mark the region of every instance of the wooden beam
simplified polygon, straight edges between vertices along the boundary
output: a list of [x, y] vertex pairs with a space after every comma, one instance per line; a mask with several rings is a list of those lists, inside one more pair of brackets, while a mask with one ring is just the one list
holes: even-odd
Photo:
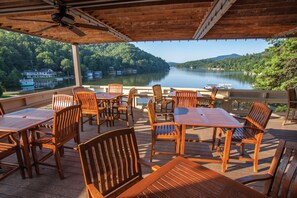
[[209, 12], [204, 19], [201, 24], [200, 24], [193, 37], [193, 39], [202, 39], [220, 19], [229, 9], [236, 1], [237, 0], [217, 0], [217, 1], [210, 10]]
[[274, 36], [274, 38], [283, 38], [288, 37], [288, 36], [297, 34], [297, 27], [296, 27], [294, 28], [293, 28], [287, 31], [281, 33]]
[[73, 44], [72, 47], [73, 60], [74, 66], [74, 70], [75, 76], [76, 86], [82, 86], [82, 81], [81, 72], [80, 61], [78, 45]]
[[89, 23], [93, 23], [92, 24], [101, 26], [106, 27], [109, 29], [108, 32], [110, 34], [117, 37], [118, 38], [122, 40], [127, 42], [131, 42], [132, 40], [132, 39], [118, 31], [113, 28], [105, 23], [99, 20], [85, 12], [84, 13], [81, 9], [73, 8], [71, 9], [69, 9], [69, 13], [78, 17], [83, 20], [84, 20]]

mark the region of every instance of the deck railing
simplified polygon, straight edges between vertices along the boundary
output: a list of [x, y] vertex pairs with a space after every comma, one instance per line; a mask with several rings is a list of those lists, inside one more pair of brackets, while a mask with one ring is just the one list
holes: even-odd
[[[220, 107], [226, 110], [231, 113], [240, 114], [245, 114], [249, 108], [249, 104], [255, 101], [260, 102], [266, 104], [286, 104], [287, 100], [286, 91], [255, 90], [243, 90], [232, 89], [228, 90], [219, 90], [217, 96], [216, 107]], [[65, 88], [57, 89], [52, 90], [18, 96], [4, 99], [0, 99], [0, 101], [3, 105], [6, 111], [6, 112], [10, 112], [25, 108], [42, 106], [50, 103], [53, 94], [56, 93], [72, 94], [72, 87]], [[124, 86], [124, 94], [128, 94], [129, 90], [133, 87], [137, 89], [137, 93], [135, 96], [135, 104], [134, 102], [136, 108], [145, 108], [146, 101], [153, 96], [152, 91], [152, 87], [142, 86]], [[96, 91], [107, 91], [108, 87], [106, 84], [106, 86], [86, 85], [85, 87], [91, 90]], [[173, 89], [191, 90], [195, 90], [199, 91], [203, 94], [210, 95], [210, 90], [203, 89], [199, 88], [195, 89], [191, 88], [175, 88]], [[172, 88], [168, 87], [163, 87], [162, 90], [165, 95], [169, 93]]]

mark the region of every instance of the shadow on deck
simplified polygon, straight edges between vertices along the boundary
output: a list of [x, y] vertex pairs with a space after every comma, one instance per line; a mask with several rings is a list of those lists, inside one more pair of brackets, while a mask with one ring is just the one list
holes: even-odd
[[[18, 171], [0, 182], [0, 197], [77, 197], [86, 197], [84, 182], [78, 153], [77, 151], [65, 149], [65, 154], [61, 161], [65, 174], [65, 179], [60, 181], [57, 171], [53, 168], [40, 166], [41, 175], [37, 177], [35, 173], [32, 179], [27, 178], [23, 180]], [[273, 115], [268, 124], [261, 146], [259, 161], [259, 174], [265, 173], [268, 169], [278, 143], [279, 139], [284, 139], [293, 141], [297, 141], [297, 135], [296, 124], [288, 124], [283, 127], [281, 125], [283, 118], [276, 115]], [[147, 113], [134, 109], [136, 119], [134, 125], [136, 133], [140, 156], [146, 160], [149, 160], [151, 144], [151, 134], [148, 120]], [[235, 160], [230, 160], [227, 171], [223, 174], [233, 179], [253, 174], [253, 164]], [[204, 143], [186, 143], [185, 155], [200, 156], [204, 158], [210, 158], [214, 157], [218, 159], [219, 157], [217, 153], [211, 151], [211, 145]], [[212, 136], [212, 129], [206, 128], [187, 128], [187, 138], [197, 138], [205, 140], [210, 140]], [[85, 130], [81, 134], [81, 142], [85, 141], [97, 135], [97, 129], [96, 125], [89, 126], [85, 124]], [[161, 155], [155, 156], [153, 162], [159, 165], [163, 165], [173, 158], [173, 156]], [[174, 143], [162, 142], [157, 142], [156, 150], [174, 150]], [[115, 127], [107, 127], [102, 124], [102, 132], [119, 128], [126, 127], [125, 121], [115, 121]], [[222, 174], [221, 169], [221, 164], [215, 163], [200, 163], [205, 166]], [[246, 155], [253, 154], [253, 147], [246, 146]], [[232, 147], [231, 152], [232, 156], [238, 155], [238, 151], [236, 147]], [[253, 184], [250, 186], [257, 190], [261, 189], [262, 184]], [[151, 171], [143, 166], [143, 176], [148, 175]], [[7, 160], [14, 162], [16, 157], [11, 155]], [[54, 165], [54, 158], [49, 159]], [[74, 142], [70, 142], [69, 145], [74, 145]]]

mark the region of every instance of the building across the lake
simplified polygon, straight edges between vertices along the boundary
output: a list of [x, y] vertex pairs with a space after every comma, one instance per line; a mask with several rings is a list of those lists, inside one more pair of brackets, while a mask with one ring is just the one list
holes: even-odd
[[34, 70], [24, 70], [22, 74], [24, 78], [30, 79], [31, 78], [48, 78], [55, 77], [57, 74], [53, 70], [48, 68], [45, 68], [40, 70], [38, 71], [39, 70], [32, 71]]

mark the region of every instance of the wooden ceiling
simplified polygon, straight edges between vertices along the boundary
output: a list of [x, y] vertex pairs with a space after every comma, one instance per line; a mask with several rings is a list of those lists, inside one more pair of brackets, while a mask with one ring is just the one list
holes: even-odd
[[[85, 1], [71, 0], [0, 0], [0, 28], [6, 30], [18, 32], [40, 37], [69, 43], [86, 44], [131, 41], [187, 40], [202, 39], [235, 39], [287, 37], [297, 37], [297, 0], [181, 0], [83, 0]], [[61, 6], [66, 7], [67, 13], [75, 17], [75, 22], [104, 27], [108, 27], [108, 31], [104, 31], [80, 27], [77, 28], [87, 35], [81, 37], [64, 27], [58, 26], [39, 32], [38, 31], [54, 24], [53, 23], [29, 21], [21, 21], [15, 19], [38, 20], [52, 21], [51, 14], [58, 13]]]

